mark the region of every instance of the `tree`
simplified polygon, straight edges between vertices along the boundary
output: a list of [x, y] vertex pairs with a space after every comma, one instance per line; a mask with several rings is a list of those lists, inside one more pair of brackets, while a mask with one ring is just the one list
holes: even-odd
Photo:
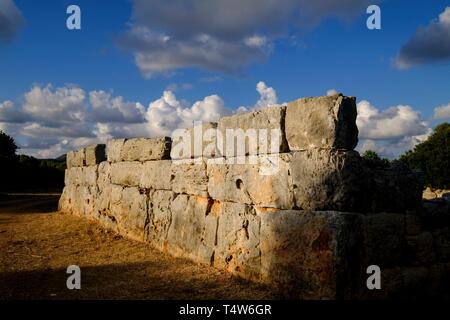
[[435, 188], [446, 189], [450, 188], [450, 123], [445, 123], [436, 127], [433, 133], [426, 141], [419, 144], [411, 151], [409, 151], [400, 157], [401, 161], [407, 164], [410, 168], [422, 171], [423, 172], [426, 186], [429, 186]]
[[381, 159], [378, 154], [374, 151], [370, 150], [366, 150], [362, 156], [364, 163], [364, 164], [370, 168], [375, 169], [383, 169], [389, 167], [390, 163], [388, 159]]
[[13, 138], [8, 135], [1, 130], [0, 131], [0, 156], [2, 156], [6, 158], [13, 158], [16, 154], [16, 152], [18, 148]]
[[381, 159], [376, 152], [371, 150], [366, 150], [362, 156], [365, 160], [381, 160]]

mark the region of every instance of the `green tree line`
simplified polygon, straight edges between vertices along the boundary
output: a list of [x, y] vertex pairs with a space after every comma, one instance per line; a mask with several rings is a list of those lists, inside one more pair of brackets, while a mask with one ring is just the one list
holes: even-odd
[[[421, 172], [424, 178], [425, 186], [440, 189], [450, 189], [450, 123], [444, 123], [437, 126], [427, 140], [417, 145], [411, 150], [400, 156], [399, 159], [393, 161], [401, 161], [411, 169]], [[368, 164], [374, 166], [389, 165], [390, 161], [386, 159], [381, 159], [376, 152], [369, 150], [363, 154], [363, 157]]]
[[49, 159], [43, 160], [25, 155], [17, 155], [18, 148], [13, 138], [9, 136], [0, 130], [0, 191], [18, 192], [61, 191], [64, 185], [64, 171], [66, 167], [65, 158], [57, 159]]

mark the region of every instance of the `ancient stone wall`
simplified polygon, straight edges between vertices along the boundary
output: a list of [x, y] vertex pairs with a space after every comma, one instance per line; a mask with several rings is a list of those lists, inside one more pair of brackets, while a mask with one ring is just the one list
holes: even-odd
[[[186, 258], [234, 273], [245, 278], [273, 284], [275, 288], [302, 298], [346, 298], [367, 296], [365, 271], [368, 265], [375, 264], [387, 270], [382, 276], [393, 277], [392, 283], [409, 283], [404, 278], [417, 271], [424, 277], [432, 276], [422, 269], [428, 266], [438, 269], [432, 275], [437, 277], [449, 270], [450, 252], [449, 224], [425, 231], [420, 218], [422, 187], [417, 175], [405, 168], [370, 168], [353, 148], [357, 145], [356, 106], [354, 98], [337, 95], [324, 97], [301, 99], [283, 106], [221, 118], [218, 123], [199, 124], [187, 129], [181, 129], [171, 137], [157, 138], [117, 139], [108, 141], [107, 145], [96, 145], [68, 153], [64, 190], [60, 200], [60, 210], [94, 219], [107, 228], [130, 238], [151, 243], [155, 247], [172, 255]], [[427, 257], [429, 246], [433, 246], [433, 257]], [[395, 285], [386, 295], [401, 289]]]

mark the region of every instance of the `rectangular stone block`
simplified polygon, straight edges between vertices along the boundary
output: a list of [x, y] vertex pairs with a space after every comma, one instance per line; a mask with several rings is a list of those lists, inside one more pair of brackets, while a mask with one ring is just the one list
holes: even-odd
[[193, 126], [185, 129], [178, 129], [172, 136], [172, 145], [170, 157], [174, 160], [185, 159], [192, 159], [201, 157], [208, 158], [215, 158], [219, 153], [217, 149], [217, 123], [211, 122], [205, 122], [203, 123], [197, 123]]
[[260, 232], [260, 217], [256, 213], [252, 206], [243, 204], [227, 202], [215, 202], [211, 208], [211, 212], [215, 212], [218, 217], [217, 237], [217, 245], [214, 258], [214, 266], [242, 276], [246, 278], [255, 279], [259, 279], [261, 271]]
[[121, 154], [121, 161], [138, 161], [142, 162], [152, 160], [157, 160], [170, 159], [171, 141], [170, 137], [165, 137], [161, 138], [141, 138], [129, 139], [125, 141], [122, 147]]
[[207, 198], [195, 196], [182, 195], [178, 195], [171, 204], [172, 222], [169, 229], [167, 240], [167, 249], [172, 255], [189, 258], [195, 261], [203, 263], [210, 263], [214, 253], [214, 249], [209, 247], [204, 240], [211, 237], [211, 233], [215, 234], [216, 230], [211, 223], [206, 223], [208, 212], [210, 208], [210, 202]]
[[377, 214], [371, 214], [364, 217], [364, 231], [365, 235], [366, 263], [368, 265], [377, 265], [381, 268], [393, 267], [406, 264], [410, 252], [408, 251], [406, 233], [406, 220], [404, 214], [379, 213]]
[[211, 197], [216, 200], [234, 202], [246, 204], [253, 204], [257, 206], [289, 209], [294, 207], [294, 202], [291, 178], [289, 172], [290, 154], [278, 154], [269, 156], [261, 155], [246, 159], [245, 164], [238, 164], [239, 159], [237, 158], [226, 160], [230, 163], [221, 163], [213, 159], [207, 160], [208, 188], [208, 192]]
[[96, 165], [92, 165], [94, 166], [90, 166], [82, 167], [81, 174], [81, 183], [82, 185], [91, 186], [96, 186], [97, 184], [98, 170], [98, 166]]
[[293, 185], [293, 189], [296, 207], [305, 210], [332, 210], [352, 212], [367, 212], [371, 206], [370, 202], [371, 192], [369, 182], [359, 154], [354, 151], [345, 151], [321, 149], [315, 149], [302, 151], [292, 153], [292, 158], [289, 164], [289, 170]]
[[111, 164], [106, 161], [102, 161], [98, 166], [98, 175], [97, 184], [100, 189], [104, 186], [109, 186], [111, 182]]
[[208, 196], [208, 181], [206, 159], [198, 158], [194, 160], [173, 160], [171, 165], [172, 185], [172, 190], [177, 193], [204, 196], [204, 197]]
[[394, 163], [385, 168], [368, 168], [369, 175], [367, 179], [371, 185], [371, 198], [370, 211], [375, 212], [394, 212], [399, 213], [411, 211], [416, 211], [422, 209], [422, 200], [423, 182], [418, 174], [412, 171], [404, 165], [400, 163]]
[[285, 107], [269, 107], [262, 110], [225, 117], [221, 118], [218, 123], [218, 129], [221, 133], [222, 143], [218, 137], [218, 149], [221, 156], [232, 157], [250, 155], [288, 152], [288, 147], [284, 133]]
[[261, 220], [260, 239], [261, 261], [261, 274], [262, 280], [273, 284], [281, 289], [289, 291], [291, 295], [305, 299], [339, 299], [348, 298], [354, 287], [358, 286], [359, 282], [365, 280], [359, 278], [361, 261], [362, 257], [360, 250], [363, 239], [360, 215], [338, 212], [316, 212], [289, 210], [274, 212], [267, 211], [258, 213]]
[[67, 153], [66, 164], [67, 164], [67, 168], [77, 167], [81, 167], [85, 165], [85, 150], [83, 149], [76, 151], [71, 151]]
[[139, 162], [133, 161], [135, 162], [120, 162], [111, 164], [111, 182], [114, 184], [126, 186], [136, 186], [136, 187], [140, 185], [141, 178], [143, 170], [143, 164]]
[[172, 222], [172, 218], [171, 205], [176, 195], [172, 191], [160, 190], [155, 190], [150, 196], [148, 202], [148, 210], [149, 222], [146, 226], [145, 235], [146, 233], [146, 241], [150, 242], [153, 245], [161, 250], [165, 250], [167, 244], [167, 240], [169, 228]]
[[140, 187], [146, 189], [167, 190], [171, 190], [171, 160], [159, 160], [157, 161], [147, 161], [142, 164], [142, 171], [140, 179]]
[[116, 188], [112, 190], [112, 193], [116, 193], [120, 192], [120, 194], [115, 194], [111, 196], [111, 212], [117, 222], [118, 229], [121, 234], [135, 240], [144, 241], [145, 237], [145, 229], [146, 221], [148, 221], [148, 215], [147, 211], [148, 199], [146, 194], [142, 194], [137, 187], [126, 187], [124, 188]]
[[304, 98], [288, 103], [286, 110], [285, 131], [288, 144], [291, 151], [300, 150], [305, 150], [315, 148], [331, 148], [352, 150], [356, 147], [358, 140], [358, 129], [356, 125], [357, 109], [354, 97], [347, 97], [340, 94], [336, 95], [313, 98]]
[[74, 186], [82, 184], [82, 167], [68, 167], [65, 171], [65, 176], [64, 181], [66, 186], [74, 185]]
[[121, 157], [122, 149], [126, 140], [127, 139], [113, 139], [108, 141], [106, 147], [107, 161], [112, 163], [115, 162], [119, 162], [121, 161]]
[[106, 155], [105, 150], [106, 146], [103, 144], [95, 144], [97, 145], [92, 145], [85, 148], [85, 156], [86, 160], [85, 162], [87, 166], [91, 166], [96, 165], [106, 160]]

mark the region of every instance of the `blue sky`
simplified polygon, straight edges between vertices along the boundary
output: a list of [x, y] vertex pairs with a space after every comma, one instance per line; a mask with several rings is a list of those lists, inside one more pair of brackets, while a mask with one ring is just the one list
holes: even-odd
[[[435, 117], [435, 109], [450, 105], [450, 54], [445, 51], [450, 39], [446, 24], [439, 25], [444, 31], [434, 43], [424, 42], [416, 30], [429, 27], [428, 33], [436, 33], [431, 25], [450, 5], [449, 1], [347, 1], [343, 13], [325, 0], [317, 1], [322, 6], [304, 5], [305, 1], [286, 0], [279, 3], [287, 8], [268, 17], [268, 12], [256, 6], [268, 1], [249, 1], [255, 6], [249, 21], [255, 21], [253, 25], [240, 24], [244, 18], [195, 6], [183, 12], [182, 5], [165, 8], [164, 1], [104, 1], [0, 0], [0, 13], [4, 4], [13, 3], [22, 16], [22, 21], [9, 39], [0, 43], [0, 103], [9, 102], [20, 121], [8, 118], [6, 110], [0, 121], [1, 128], [15, 136], [24, 151], [39, 156], [53, 156], [69, 148], [79, 146], [66, 141], [76, 137], [79, 145], [101, 139], [98, 128], [79, 128], [98, 132], [90, 135], [62, 132], [57, 140], [58, 130], [49, 131], [69, 124], [31, 116], [38, 114], [40, 97], [36, 97], [31, 108], [25, 94], [35, 88], [40, 95], [51, 84], [46, 94], [54, 98], [58, 88], [76, 87], [83, 90], [82, 104], [89, 113], [92, 109], [88, 93], [103, 91], [110, 95], [109, 104], [114, 97], [123, 97], [123, 103], [145, 114], [145, 120], [135, 122], [151, 121], [149, 107], [153, 103], [159, 117], [165, 108], [160, 104], [165, 101], [170, 107], [191, 108], [193, 103], [214, 95], [220, 97], [222, 105], [213, 107], [215, 112], [231, 112], [242, 105], [251, 110], [262, 94], [254, 89], [261, 80], [267, 89], [275, 90], [278, 104], [302, 97], [324, 95], [330, 88], [369, 102], [365, 110], [375, 108], [378, 114], [363, 123], [368, 128], [362, 137], [373, 148], [391, 157], [411, 146], [413, 142], [400, 140], [426, 135], [429, 128], [446, 119], [447, 109], [443, 108], [440, 117]], [[377, 122], [401, 115], [400, 108], [384, 113], [389, 107], [407, 106], [419, 116], [404, 125], [410, 129], [381, 137], [376, 132]], [[367, 30], [365, 8], [373, 2], [381, 7], [382, 30]], [[81, 7], [82, 30], [67, 30], [66, 25], [66, 9], [71, 3]], [[181, 14], [195, 21], [219, 21], [217, 28], [174, 21]], [[408, 68], [399, 68], [396, 58], [408, 42], [412, 53], [405, 51], [404, 56], [408, 58]], [[420, 56], [420, 45], [436, 47], [438, 58]], [[167, 88], [171, 90], [181, 106], [160, 99]], [[218, 51], [198, 50], [198, 40], [214, 43]], [[166, 53], [169, 49], [198, 53], [198, 59], [189, 55]], [[241, 44], [253, 36], [264, 41], [255, 45]], [[109, 137], [119, 134], [131, 134], [105, 127]], [[163, 36], [170, 36], [170, 46], [161, 45]], [[109, 125], [108, 119], [95, 119], [92, 123]], [[146, 62], [135, 59], [140, 53]], [[86, 118], [68, 117], [87, 122]], [[298, 8], [301, 14], [290, 15]], [[206, 40], [199, 40], [201, 35], [207, 35]], [[122, 122], [132, 123], [131, 117]], [[184, 3], [203, 3], [189, 0]], [[26, 131], [30, 126], [36, 130]]]

